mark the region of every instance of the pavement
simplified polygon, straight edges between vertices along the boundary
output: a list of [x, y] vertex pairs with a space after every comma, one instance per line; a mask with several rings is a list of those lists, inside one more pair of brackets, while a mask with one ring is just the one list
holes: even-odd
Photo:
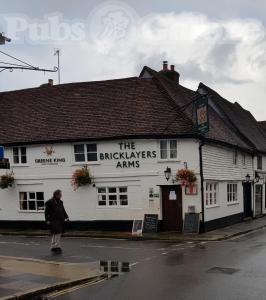
[[[104, 238], [109, 238], [135, 240], [157, 240], [173, 242], [194, 241], [219, 241], [223, 240], [257, 230], [266, 227], [266, 216], [263, 217], [249, 220], [236, 224], [219, 229], [199, 234], [184, 234], [177, 232], [171, 232], [145, 233], [140, 236], [134, 235], [133, 237], [131, 232], [97, 231], [91, 231], [93, 230], [86, 231], [84, 230], [80, 231], [76, 231], [72, 230], [64, 234], [65, 237], [81, 237]], [[24, 230], [4, 229], [0, 229], [0, 235], [8, 235], [37, 236], [45, 236], [49, 235], [49, 232], [45, 230]]]
[[37, 259], [18, 257], [4, 256], [0, 256], [0, 300], [27, 299], [32, 299], [34, 297], [43, 293], [65, 288], [86, 282], [99, 280], [105, 276], [104, 273], [88, 265], [84, 264], [67, 263], [48, 261]]

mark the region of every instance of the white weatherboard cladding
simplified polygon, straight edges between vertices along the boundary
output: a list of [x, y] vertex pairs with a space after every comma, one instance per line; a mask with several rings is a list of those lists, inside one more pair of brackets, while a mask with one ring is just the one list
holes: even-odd
[[203, 148], [203, 165], [204, 179], [207, 180], [211, 179], [214, 180], [235, 180], [244, 181], [248, 172], [251, 176], [253, 173], [252, 160], [252, 156], [246, 153], [245, 156], [246, 163], [244, 166], [242, 163], [242, 153], [238, 151], [237, 160], [237, 164], [233, 164], [233, 154], [234, 150], [233, 148], [229, 148], [218, 146], [205, 145]]
[[[252, 156], [246, 153], [245, 156], [245, 165], [243, 165], [242, 158], [242, 153], [238, 151], [237, 160], [237, 164], [233, 164], [233, 148], [228, 148], [219, 146], [205, 145], [203, 148], [203, 164], [204, 182], [218, 182], [217, 201], [217, 205], [210, 207], [205, 207], [205, 221], [209, 221], [243, 212], [243, 188], [242, 184], [248, 172], [251, 176], [253, 174], [252, 161]], [[238, 201], [235, 203], [227, 203], [227, 183], [236, 183], [238, 192]]]
[[[15, 176], [15, 185], [11, 188], [0, 191], [0, 220], [43, 220], [43, 213], [19, 211], [19, 191], [43, 191], [46, 201], [51, 196], [53, 191], [58, 188], [62, 190], [64, 203], [71, 220], [132, 220], [136, 218], [143, 218], [145, 213], [156, 213], [162, 218], [160, 185], [172, 185], [172, 180], [166, 181], [164, 171], [168, 165], [172, 170], [172, 175], [175, 175], [177, 169], [183, 168], [186, 161], [188, 168], [195, 171], [198, 176], [199, 195], [186, 196], [183, 190], [183, 215], [187, 210], [188, 205], [195, 205], [197, 213], [201, 211], [198, 142], [191, 140], [178, 140], [177, 146], [178, 150], [178, 158], [174, 161], [159, 161], [159, 140], [139, 140], [105, 141], [97, 142], [98, 154], [103, 153], [142, 151], [156, 151], [157, 157], [151, 158], [130, 159], [139, 161], [139, 167], [117, 168], [117, 159], [101, 160], [92, 163], [88, 163], [89, 169], [94, 179], [96, 187], [90, 186], [82, 187], [74, 192], [70, 184], [72, 173], [85, 164], [74, 162], [73, 144], [33, 145], [27, 146], [27, 165], [19, 166], [12, 165]], [[128, 207], [115, 207], [105, 208], [97, 206], [97, 187], [118, 187], [121, 186], [128, 186]], [[59, 164], [49, 165], [42, 165], [39, 160], [48, 158], [45, 152], [46, 147], [55, 151], [49, 158], [59, 160]], [[135, 142], [135, 149], [120, 150], [120, 142], [128, 143]], [[153, 188], [155, 194], [160, 194], [151, 200], [149, 196], [149, 188]], [[12, 148], [7, 148], [6, 155], [12, 163]]]

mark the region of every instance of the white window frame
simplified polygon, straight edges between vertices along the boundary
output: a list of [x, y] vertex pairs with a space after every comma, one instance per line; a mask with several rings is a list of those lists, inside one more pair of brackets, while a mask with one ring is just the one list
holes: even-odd
[[[12, 147], [12, 161], [13, 165], [18, 166], [24, 166], [28, 165], [28, 161], [27, 148], [26, 146], [16, 146]], [[26, 163], [22, 162], [22, 157], [21, 148], [25, 148], [26, 154]], [[17, 148], [18, 150], [18, 155], [19, 163], [15, 162], [14, 158], [15, 154], [14, 156], [14, 149]]]
[[[98, 145], [99, 144], [90, 142], [91, 143], [74, 143], [72, 144], [73, 156], [73, 160], [74, 164], [85, 164], [83, 163], [92, 164], [97, 164], [99, 163], [98, 152]], [[85, 160], [83, 161], [76, 161], [75, 154], [75, 145], [83, 145]], [[91, 144], [96, 145], [96, 152], [91, 152], [92, 153], [96, 153], [97, 157], [97, 160], [93, 160], [93, 161], [87, 159], [87, 155], [89, 152], [87, 152], [87, 145], [93, 145]]]
[[262, 155], [258, 155], [257, 158], [257, 170], [262, 170], [263, 168], [263, 156]]
[[[129, 206], [128, 187], [129, 186], [104, 186], [102, 187], [97, 187], [96, 194], [97, 192], [97, 208], [124, 208]], [[109, 205], [109, 196], [112, 195], [116, 195], [116, 200], [112, 200], [114, 201], [117, 201], [117, 205]], [[127, 197], [127, 205], [121, 205], [120, 198], [121, 195], [126, 195]], [[109, 188], [110, 189], [115, 187], [116, 191], [115, 193], [109, 192]], [[106, 205], [99, 205], [99, 201], [105, 201], [106, 203]], [[120, 192], [119, 188], [126, 188], [126, 192]], [[99, 193], [99, 189], [105, 189], [105, 192], [103, 193]], [[106, 198], [106, 200], [104, 200], [100, 199], [100, 196], [105, 196]]]
[[[38, 212], [43, 213], [45, 209], [45, 196], [43, 191], [19, 191], [19, 211], [22, 212]], [[29, 203], [30, 201], [35, 202], [35, 205], [36, 209], [35, 210], [29, 209]], [[27, 209], [22, 209], [21, 206], [21, 202], [22, 202], [25, 201], [27, 202]], [[42, 193], [43, 195], [43, 200], [37, 200], [37, 193]], [[43, 209], [39, 209], [38, 211], [38, 207], [37, 202], [39, 202], [42, 201], [43, 203]], [[27, 194], [27, 200], [25, 200], [21, 199], [21, 194], [22, 194], [25, 193]], [[28, 196], [32, 193], [36, 194], [34, 199], [30, 199], [30, 196]]]
[[234, 182], [230, 182], [232, 183], [227, 183], [227, 203], [228, 205], [236, 203], [239, 203], [238, 194], [238, 183]]
[[244, 153], [242, 153], [242, 165], [245, 169], [246, 165], [246, 154]]
[[233, 165], [235, 165], [235, 167], [238, 163], [238, 152], [239, 151], [235, 150], [233, 152]]
[[[176, 139], [160, 139], [158, 143], [158, 160], [161, 161], [178, 161], [178, 140]], [[176, 157], [174, 158], [170, 158], [170, 154], [171, 152], [170, 145], [171, 141], [175, 141], [176, 143]], [[165, 142], [165, 140], [167, 144], [166, 146], [167, 148], [162, 150], [166, 150], [167, 152], [167, 157], [165, 158], [161, 158], [161, 142]]]
[[[209, 181], [205, 182], [205, 204], [206, 208], [212, 207], [216, 207], [219, 206], [218, 203], [218, 182], [212, 181]], [[213, 204], [210, 204], [210, 199], [212, 199]], [[214, 202], [215, 199], [215, 204]]]

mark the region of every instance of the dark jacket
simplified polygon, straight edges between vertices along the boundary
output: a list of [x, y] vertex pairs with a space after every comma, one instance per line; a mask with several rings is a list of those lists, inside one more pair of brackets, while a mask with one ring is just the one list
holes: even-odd
[[51, 234], [56, 234], [63, 233], [64, 231], [64, 224], [66, 219], [68, 219], [68, 216], [65, 210], [62, 200], [57, 200], [53, 198], [52, 198], [45, 203], [45, 220], [46, 222], [50, 221], [49, 227], [50, 225]]

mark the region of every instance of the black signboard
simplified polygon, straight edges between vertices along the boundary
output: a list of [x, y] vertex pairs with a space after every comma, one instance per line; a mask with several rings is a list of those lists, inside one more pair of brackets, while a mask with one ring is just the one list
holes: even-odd
[[209, 124], [208, 105], [208, 97], [203, 95], [199, 97], [196, 102], [196, 112], [197, 128], [198, 132], [202, 134], [206, 134], [209, 130]]
[[200, 214], [198, 213], [185, 213], [185, 219], [183, 227], [183, 232], [186, 233], [198, 233], [199, 231], [200, 218]]
[[143, 232], [146, 233], [150, 233], [157, 232], [158, 220], [158, 215], [156, 214], [146, 214], [144, 215]]

